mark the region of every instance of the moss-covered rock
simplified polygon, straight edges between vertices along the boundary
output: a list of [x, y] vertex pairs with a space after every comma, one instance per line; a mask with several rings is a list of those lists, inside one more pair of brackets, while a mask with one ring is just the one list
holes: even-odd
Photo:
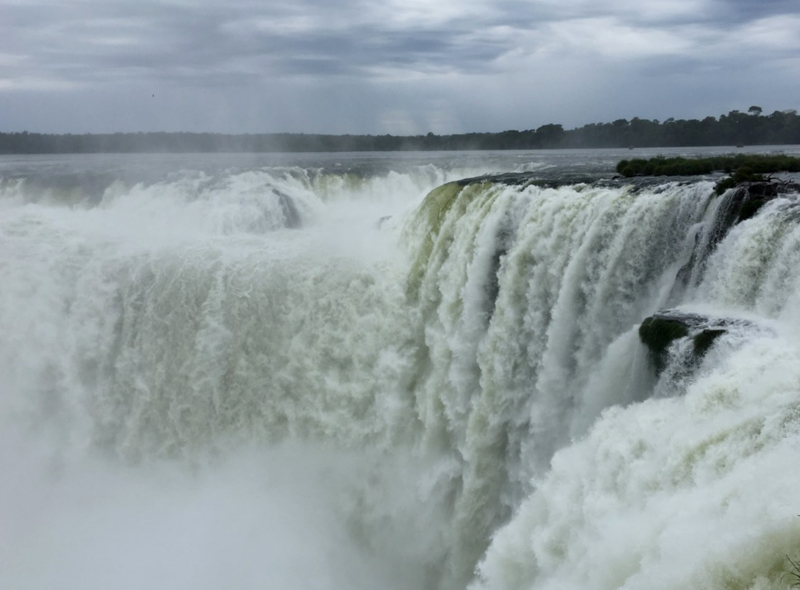
[[430, 257], [434, 246], [434, 242], [445, 218], [462, 191], [463, 185], [454, 182], [440, 186], [429, 193], [415, 215], [414, 223], [420, 227], [424, 233], [423, 241], [417, 252], [409, 273], [406, 290], [409, 297], [416, 299]]
[[770, 199], [766, 198], [750, 198], [743, 202], [740, 209], [737, 221], [737, 223], [754, 217], [757, 213]]

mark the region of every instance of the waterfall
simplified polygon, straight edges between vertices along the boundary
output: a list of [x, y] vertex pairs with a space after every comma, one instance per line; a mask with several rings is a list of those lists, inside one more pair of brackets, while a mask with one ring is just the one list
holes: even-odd
[[[0, 521], [9, 522], [11, 542], [0, 542], [0, 583], [41, 589], [69, 574], [86, 588], [119, 582], [126, 552], [149, 573], [131, 577], [131, 587], [208, 587], [232, 574], [245, 589], [267, 583], [326, 588], [601, 588], [774, 588], [800, 537], [792, 466], [800, 425], [799, 271], [800, 237], [795, 196], [782, 194], [743, 222], [722, 221], [734, 192], [716, 197], [712, 181], [535, 183], [535, 173], [457, 180], [458, 174], [428, 167], [375, 176], [286, 169], [179, 173], [150, 181], [113, 179], [90, 200], [14, 177], [0, 181], [0, 411], [5, 431], [0, 464], [15, 483], [0, 486]], [[666, 347], [660, 372], [638, 332], [645, 318], [665, 312], [705, 319]], [[720, 332], [693, 356], [692, 338], [709, 325]], [[54, 574], [29, 570], [41, 560], [50, 560]], [[273, 558], [290, 565], [264, 569], [257, 560]], [[205, 541], [204, 528], [234, 544]], [[81, 547], [64, 542], [72, 533], [85, 540]]]

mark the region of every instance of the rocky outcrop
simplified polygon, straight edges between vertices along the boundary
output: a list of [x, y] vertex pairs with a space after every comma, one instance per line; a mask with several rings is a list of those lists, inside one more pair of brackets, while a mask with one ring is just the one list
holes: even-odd
[[649, 357], [656, 374], [660, 374], [670, 362], [670, 353], [673, 343], [682, 339], [687, 340], [688, 355], [685, 361], [692, 366], [697, 366], [717, 339], [731, 331], [751, 330], [755, 333], [765, 333], [766, 329], [747, 320], [732, 318], [713, 317], [674, 310], [664, 310], [645, 319], [639, 327], [639, 336], [641, 341], [648, 349]]
[[720, 219], [720, 227], [715, 228], [720, 240], [731, 227], [754, 216], [762, 206], [780, 195], [800, 193], [800, 184], [794, 182], [775, 180], [766, 180], [754, 182], [743, 182], [736, 186], [736, 190], [731, 196], [724, 215]]
[[735, 225], [755, 216], [762, 207], [777, 197], [795, 194], [800, 194], [800, 183], [789, 181], [772, 179], [768, 180], [739, 182], [735, 189], [723, 195], [717, 212], [708, 231], [703, 234], [697, 234], [694, 249], [689, 260], [678, 272], [672, 292], [668, 300], [668, 305], [680, 301], [692, 278], [696, 281], [702, 274], [706, 260]]
[[559, 170], [559, 178], [542, 178], [542, 171], [514, 172], [490, 174], [461, 179], [454, 182], [461, 187], [475, 184], [490, 183], [511, 186], [525, 186], [532, 185], [544, 188], [557, 188], [564, 186], [579, 184], [588, 184], [602, 180], [604, 175], [598, 172], [596, 176], [588, 176], [584, 173], [574, 173], [566, 172]]
[[284, 215], [286, 228], [295, 229], [301, 227], [302, 222], [300, 213], [292, 197], [282, 192], [275, 189], [272, 189], [278, 198], [280, 206]]
[[800, 184], [794, 182], [782, 181], [767, 181], [748, 183], [740, 187], [738, 192], [743, 193], [742, 203], [735, 223], [741, 222], [754, 216], [763, 205], [780, 195], [800, 193]]

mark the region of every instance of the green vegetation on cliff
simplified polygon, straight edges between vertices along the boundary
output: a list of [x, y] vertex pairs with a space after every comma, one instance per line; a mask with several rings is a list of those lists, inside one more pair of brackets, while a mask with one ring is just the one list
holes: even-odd
[[464, 188], [457, 183], [451, 182], [435, 189], [428, 194], [415, 215], [416, 225], [423, 228], [424, 238], [410, 270], [407, 287], [407, 296], [416, 298], [426, 270], [434, 246], [434, 242], [439, 233], [442, 224], [448, 212], [452, 207]]
[[782, 171], [791, 172], [800, 172], [800, 158], [783, 155], [767, 155], [738, 154], [698, 158], [685, 158], [681, 157], [667, 158], [662, 156], [646, 159], [621, 160], [616, 167], [617, 172], [625, 177], [642, 176], [687, 176], [709, 174], [716, 172], [722, 172], [729, 173], [748, 170], [750, 174], [764, 174]]
[[710, 174], [716, 172], [724, 172], [731, 175], [717, 183], [716, 192], [719, 194], [743, 182], [754, 182], [766, 180], [763, 175], [779, 172], [800, 172], [800, 158], [786, 155], [767, 155], [738, 154], [700, 158], [687, 158], [679, 157], [667, 158], [662, 156], [646, 159], [621, 160], [615, 170], [624, 177], [645, 176], [688, 176]]

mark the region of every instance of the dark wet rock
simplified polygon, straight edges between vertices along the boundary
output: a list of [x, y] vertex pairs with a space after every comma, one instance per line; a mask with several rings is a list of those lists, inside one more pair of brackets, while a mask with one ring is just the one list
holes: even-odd
[[779, 186], [777, 183], [767, 182], [757, 182], [749, 184], [743, 187], [750, 198], [768, 197], [773, 198], [779, 194]]
[[273, 189], [273, 191], [277, 196], [286, 222], [285, 227], [293, 229], [301, 227], [301, 217], [296, 205], [291, 197], [280, 191]]
[[[676, 281], [675, 295], [680, 295], [688, 286], [689, 280], [698, 268], [701, 271], [707, 259], [734, 226], [755, 216], [763, 206], [779, 196], [800, 193], [800, 184], [791, 181], [777, 180], [767, 180], [755, 182], [743, 182], [737, 185], [735, 189], [724, 194], [711, 226], [705, 238], [701, 240], [698, 233], [694, 250], [688, 263], [679, 271]], [[670, 302], [679, 300], [670, 295]]]
[[531, 185], [538, 186], [545, 188], [556, 188], [576, 184], [588, 184], [598, 181], [600, 177], [589, 177], [585, 175], [572, 175], [562, 173], [562, 177], [557, 179], [543, 179], [540, 171], [527, 172], [492, 174], [458, 180], [456, 184], [460, 186], [466, 186], [474, 184], [489, 183], [502, 184], [512, 186], [527, 186]]
[[581, 171], [559, 171], [559, 177], [555, 178], [547, 177], [547, 171], [537, 171], [491, 174], [457, 180], [453, 183], [461, 187], [484, 183], [493, 183], [511, 186], [538, 186], [544, 188], [558, 188], [563, 186], [582, 185], [588, 185], [612, 188], [631, 187], [634, 192], [645, 190], [653, 190], [657, 192], [664, 190], [667, 185], [682, 184], [690, 184], [699, 181], [697, 176], [671, 177], [643, 176], [627, 178], [617, 174], [609, 178], [605, 172], [598, 172], [594, 177]]
[[780, 181], [767, 181], [763, 182], [756, 182], [746, 183], [739, 187], [738, 193], [742, 193], [740, 206], [737, 217], [734, 224], [751, 218], [756, 215], [759, 209], [767, 203], [780, 195], [792, 194], [796, 194], [800, 193], [800, 184], [794, 182]]
[[693, 337], [694, 354], [700, 357], [704, 356], [713, 344], [716, 339], [726, 333], [727, 333], [727, 330], [722, 328], [705, 328]]
[[689, 328], [685, 321], [679, 318], [665, 317], [655, 315], [645, 319], [640, 326], [639, 331], [640, 340], [648, 349], [649, 355], [657, 374], [661, 373], [666, 366], [668, 359], [667, 351], [672, 342], [678, 339], [686, 337], [689, 333]]
[[689, 357], [686, 361], [691, 365], [697, 366], [717, 339], [733, 329], [752, 329], [754, 333], [763, 333], [765, 329], [747, 320], [736, 318], [714, 317], [672, 310], [666, 310], [654, 314], [643, 321], [639, 329], [640, 341], [646, 346], [656, 375], [662, 373], [670, 362], [670, 349], [673, 343], [682, 339], [690, 340]]
[[800, 184], [794, 182], [778, 180], [768, 180], [753, 182], [744, 182], [738, 185], [731, 199], [731, 204], [725, 221], [728, 223], [727, 227], [721, 227], [719, 232], [723, 235], [734, 225], [753, 217], [763, 205], [780, 195], [795, 194], [800, 193]]
[[514, 240], [515, 234], [514, 229], [507, 218], [506, 223], [501, 225], [495, 237], [495, 250], [493, 254], [489, 269], [489, 273], [485, 287], [485, 303], [484, 310], [489, 321], [494, 313], [500, 289], [499, 281], [500, 279], [500, 270], [503, 259], [505, 258]]

